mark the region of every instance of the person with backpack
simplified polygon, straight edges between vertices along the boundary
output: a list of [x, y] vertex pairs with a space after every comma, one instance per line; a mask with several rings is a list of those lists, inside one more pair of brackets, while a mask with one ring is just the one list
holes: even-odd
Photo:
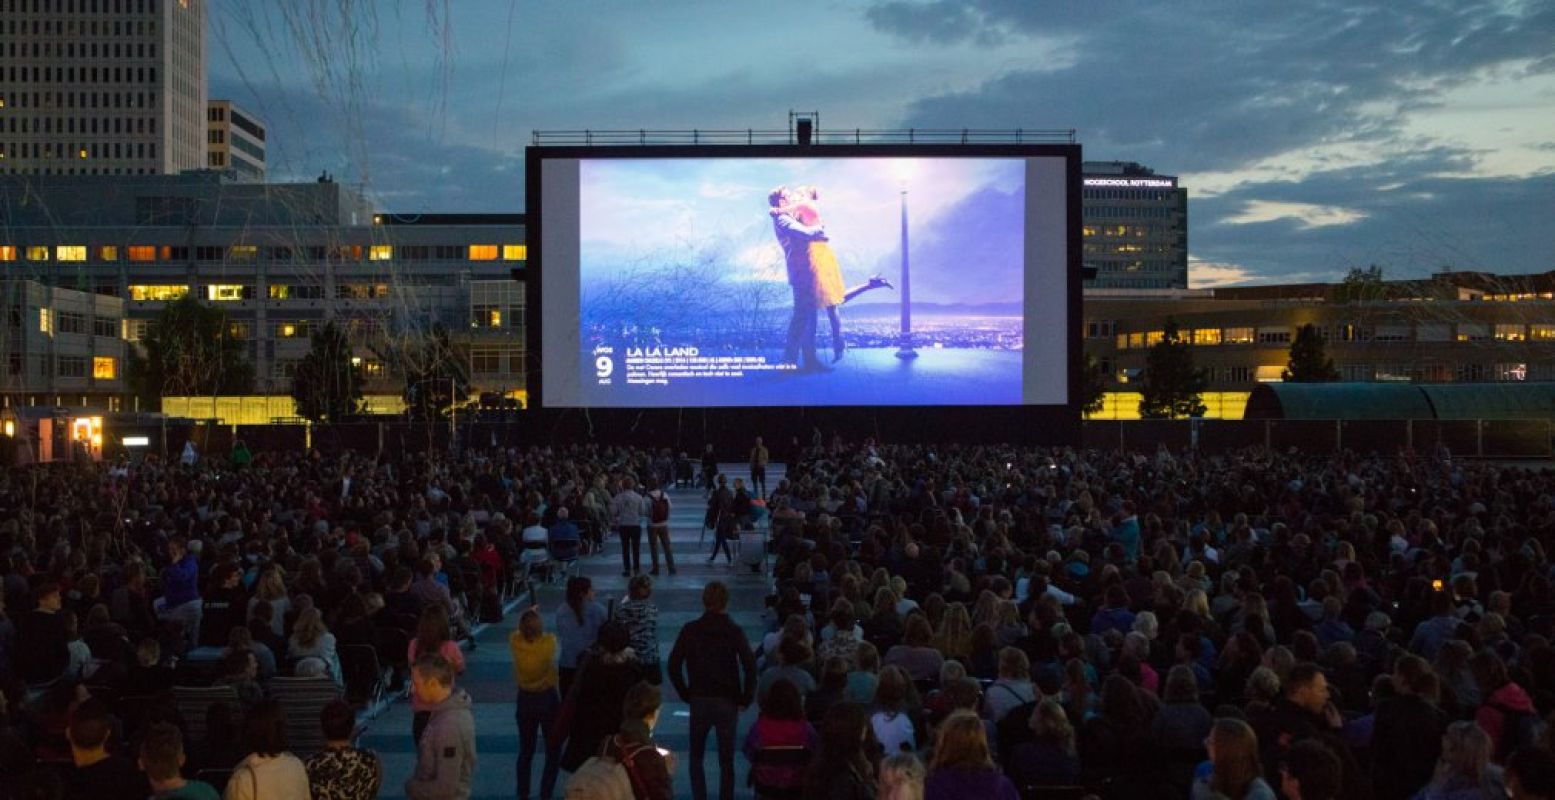
[[1475, 714], [1475, 720], [1491, 739], [1490, 758], [1493, 763], [1503, 764], [1510, 755], [1520, 749], [1536, 743], [1539, 718], [1531, 698], [1525, 689], [1510, 679], [1505, 662], [1491, 650], [1482, 650], [1471, 659], [1470, 666], [1484, 700]]
[[668, 495], [655, 480], [649, 479], [647, 486], [647, 498], [649, 502], [649, 513], [648, 540], [651, 562], [650, 575], [659, 576], [659, 548], [662, 543], [665, 563], [670, 575], [677, 574], [671, 548], [669, 522], [672, 506]]
[[676, 765], [673, 752], [660, 748], [652, 738], [652, 732], [659, 718], [662, 706], [662, 695], [658, 688], [645, 682], [639, 682], [629, 689], [622, 703], [623, 720], [617, 733], [604, 741], [599, 754], [585, 762], [568, 781], [564, 795], [567, 800], [670, 800], [672, 793], [671, 777]]

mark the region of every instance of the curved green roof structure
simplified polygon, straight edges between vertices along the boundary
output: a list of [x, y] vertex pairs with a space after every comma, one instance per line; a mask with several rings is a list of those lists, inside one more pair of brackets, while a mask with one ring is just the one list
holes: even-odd
[[1256, 387], [1250, 396], [1245, 414], [1246, 419], [1326, 420], [1331, 419], [1362, 420], [1452, 419], [1555, 419], [1555, 383], [1453, 384], [1358, 383], [1264, 383]]

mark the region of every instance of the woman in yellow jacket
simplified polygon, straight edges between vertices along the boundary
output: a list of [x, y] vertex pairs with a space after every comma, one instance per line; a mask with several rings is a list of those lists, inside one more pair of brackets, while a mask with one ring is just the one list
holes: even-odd
[[516, 713], [520, 744], [517, 762], [517, 797], [521, 800], [529, 800], [531, 768], [536, 749], [538, 735], [543, 735], [545, 740], [544, 765], [538, 797], [551, 798], [557, 780], [559, 756], [556, 742], [551, 741], [550, 730], [562, 702], [558, 693], [557, 636], [544, 630], [542, 617], [536, 608], [530, 607], [521, 615], [517, 629], [510, 634], [509, 642], [517, 691], [517, 709]]

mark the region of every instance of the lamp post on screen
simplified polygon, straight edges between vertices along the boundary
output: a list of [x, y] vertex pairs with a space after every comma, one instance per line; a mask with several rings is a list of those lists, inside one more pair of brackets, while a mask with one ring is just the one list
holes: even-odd
[[900, 191], [901, 203], [901, 278], [899, 347], [895, 357], [902, 359], [912, 359], [918, 356], [913, 344], [911, 324], [911, 293], [908, 225], [908, 192], [905, 187]]

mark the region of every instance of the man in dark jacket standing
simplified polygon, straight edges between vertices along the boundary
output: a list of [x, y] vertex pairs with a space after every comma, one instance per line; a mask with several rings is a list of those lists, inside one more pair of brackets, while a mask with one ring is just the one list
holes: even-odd
[[707, 792], [703, 761], [707, 736], [710, 730], [716, 731], [720, 773], [719, 800], [732, 800], [734, 793], [734, 758], [736, 723], [740, 710], [752, 703], [756, 682], [756, 660], [744, 632], [726, 615], [730, 592], [722, 582], [708, 583], [703, 592], [704, 615], [682, 627], [667, 663], [669, 679], [680, 697], [690, 705], [690, 776], [693, 800], [706, 800]]

